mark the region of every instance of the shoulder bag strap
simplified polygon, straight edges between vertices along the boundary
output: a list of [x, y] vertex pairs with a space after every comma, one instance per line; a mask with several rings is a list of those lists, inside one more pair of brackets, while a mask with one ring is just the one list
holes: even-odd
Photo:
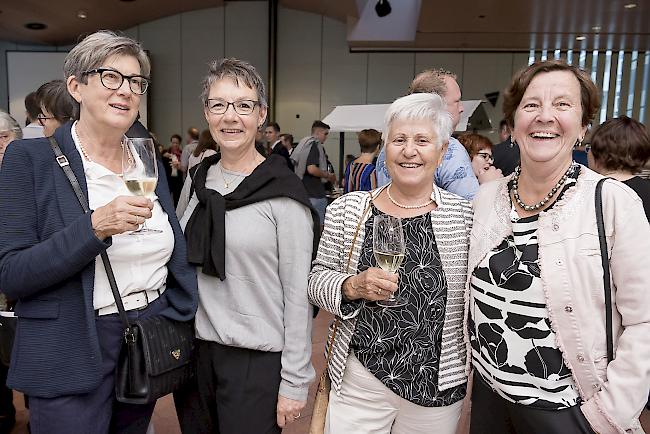
[[[49, 141], [56, 158], [57, 163], [62, 169], [70, 183], [85, 214], [91, 212], [88, 205], [88, 202], [74, 173], [70, 167], [68, 159], [62, 152], [57, 142], [53, 136], [49, 136]], [[106, 271], [109, 282], [121, 320], [125, 329], [125, 339], [130, 339], [133, 335], [122, 301], [117, 285], [110, 261], [108, 256], [106, 250], [102, 250], [100, 254]]]
[[607, 354], [608, 362], [613, 361], [613, 342], [612, 309], [610, 275], [607, 241], [606, 240], [603, 215], [602, 200], [602, 189], [603, 183], [609, 178], [604, 178], [599, 180], [596, 186], [595, 195], [596, 220], [598, 231], [603, 274], [605, 304], [606, 336]]
[[[360, 228], [364, 221], [365, 217], [370, 209], [372, 205], [372, 195], [373, 194], [369, 193], [370, 198], [366, 207], [360, 219], [357, 224], [348, 256], [346, 268], [347, 272], [351, 271], [350, 270], [350, 265], [353, 252]], [[326, 360], [326, 366], [329, 365], [332, 355], [333, 344], [334, 344], [336, 334], [341, 321], [338, 317], [337, 317], [333, 326], [332, 334], [330, 338]], [[324, 371], [327, 372], [327, 369]]]

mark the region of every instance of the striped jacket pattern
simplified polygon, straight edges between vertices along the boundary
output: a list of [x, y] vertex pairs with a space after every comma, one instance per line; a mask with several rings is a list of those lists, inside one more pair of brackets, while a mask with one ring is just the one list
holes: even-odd
[[[346, 315], [341, 311], [342, 293], [341, 288], [345, 279], [355, 274], [365, 235], [365, 222], [370, 214], [365, 212], [370, 205], [370, 201], [382, 191], [383, 187], [369, 192], [352, 192], [341, 197], [328, 206], [325, 220], [324, 229], [309, 278], [308, 295], [312, 303], [334, 314], [339, 321], [328, 369], [333, 389], [339, 394], [351, 342], [356, 324], [356, 317], [362, 307]], [[469, 235], [471, 230], [473, 212], [469, 201], [435, 186], [431, 196], [438, 206], [431, 213], [431, 220], [443, 268], [448, 285], [445, 322], [443, 327], [438, 386], [441, 391], [467, 382], [467, 376], [465, 371], [466, 353], [465, 333], [463, 328], [465, 287], [467, 272]], [[326, 346], [331, 342], [332, 329], [331, 325]], [[359, 224], [359, 232], [353, 247], [354, 235]]]

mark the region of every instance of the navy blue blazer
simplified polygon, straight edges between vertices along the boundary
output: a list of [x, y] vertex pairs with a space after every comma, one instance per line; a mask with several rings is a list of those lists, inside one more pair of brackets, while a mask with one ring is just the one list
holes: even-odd
[[[10, 387], [30, 395], [47, 398], [71, 394], [83, 394], [94, 390], [100, 383], [101, 354], [95, 324], [93, 297], [95, 257], [110, 245], [112, 239], [101, 241], [94, 235], [91, 224], [91, 213], [84, 214], [70, 183], [56, 161], [47, 138], [14, 141], [7, 147], [0, 174], [0, 288], [9, 298], [18, 300], [15, 309], [18, 319], [17, 331], [7, 383]], [[188, 264], [185, 240], [176, 216], [165, 176], [160, 176], [156, 191], [160, 204], [167, 214], [174, 233], [175, 245], [169, 264], [166, 295], [170, 306], [161, 314], [174, 320], [191, 320], [194, 316], [199, 302], [195, 269]], [[71, 134], [71, 122], [57, 129], [55, 137], [86, 194], [87, 188], [81, 157], [75, 147]], [[159, 160], [159, 173], [165, 172]]]

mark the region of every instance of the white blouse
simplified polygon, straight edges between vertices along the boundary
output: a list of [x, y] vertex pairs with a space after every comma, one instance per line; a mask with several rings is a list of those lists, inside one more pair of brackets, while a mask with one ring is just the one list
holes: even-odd
[[[147, 219], [147, 227], [161, 230], [162, 232], [143, 235], [131, 235], [125, 233], [112, 236], [112, 244], [107, 250], [119, 290], [122, 297], [136, 292], [159, 289], [165, 284], [168, 272], [167, 265], [174, 247], [174, 235], [167, 215], [162, 208], [154, 192], [150, 198], [154, 204], [151, 218]], [[81, 150], [75, 123], [72, 127], [72, 136], [82, 160], [88, 189], [89, 208], [94, 210], [107, 204], [119, 196], [135, 196], [127, 188], [120, 174], [116, 174], [102, 165], [85, 159]], [[97, 256], [95, 263], [95, 277], [93, 302], [95, 310], [115, 304], [114, 299], [101, 257]]]

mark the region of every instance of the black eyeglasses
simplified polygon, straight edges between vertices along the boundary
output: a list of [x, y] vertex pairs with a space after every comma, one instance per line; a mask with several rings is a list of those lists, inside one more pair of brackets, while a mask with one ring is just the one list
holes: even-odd
[[485, 152], [477, 152], [477, 155], [482, 157], [485, 161], [492, 162], [494, 161], [494, 158], [492, 154]]
[[37, 118], [38, 121], [41, 126], [45, 126], [45, 122], [48, 120], [56, 118], [52, 116], [51, 117], [47, 117], [47, 116], [40, 114], [42, 115], [38, 115]]
[[120, 88], [124, 80], [127, 79], [131, 90], [134, 94], [143, 95], [147, 91], [150, 81], [148, 78], [140, 75], [135, 75], [127, 76], [113, 69], [107, 68], [96, 68], [83, 73], [84, 75], [95, 74], [100, 74], [100, 80], [103, 86], [111, 90], [116, 90]]
[[206, 103], [206, 107], [210, 113], [217, 114], [221, 115], [226, 113], [231, 104], [236, 113], [240, 115], [250, 115], [254, 110], [256, 105], [259, 105], [259, 101], [249, 100], [241, 100], [232, 102], [228, 102], [222, 99], [218, 98], [208, 99]]

